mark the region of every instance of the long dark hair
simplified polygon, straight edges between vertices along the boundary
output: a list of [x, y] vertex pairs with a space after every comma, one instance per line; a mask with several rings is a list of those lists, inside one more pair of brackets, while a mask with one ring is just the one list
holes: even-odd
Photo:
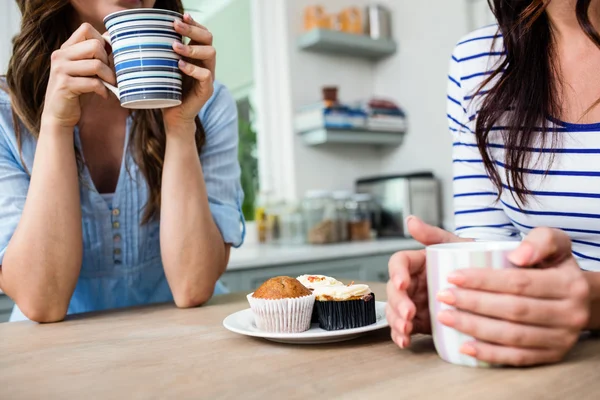
[[[497, 125], [507, 126], [501, 133], [505, 150], [505, 177], [507, 184], [511, 186], [511, 194], [520, 206], [526, 205], [529, 192], [525, 185], [524, 170], [532, 161], [532, 152], [528, 151], [533, 145], [540, 148], [554, 149], [559, 146], [560, 138], [556, 135], [556, 131], [548, 122], [548, 117], [559, 117], [561, 112], [559, 94], [561, 86], [560, 72], [555, 62], [555, 45], [551, 23], [545, 11], [550, 1], [542, 0], [487, 0], [498, 22], [503, 39], [506, 56], [478, 89], [478, 94], [484, 96], [476, 123], [476, 140], [487, 172], [498, 191], [500, 197], [503, 191], [502, 181], [488, 147], [492, 130]], [[577, 0], [576, 11], [578, 21], [585, 34], [600, 48], [600, 36], [589, 20], [588, 11], [592, 0]], [[550, 165], [552, 162], [554, 152], [550, 152]], [[492, 82], [496, 82], [485, 92]]]
[[[22, 15], [21, 29], [13, 41], [13, 50], [6, 77], [13, 113], [14, 130], [20, 146], [22, 133], [18, 126], [20, 120], [36, 139], [39, 133], [46, 89], [49, 79], [52, 52], [58, 49], [73, 33], [69, 23], [64, 23], [72, 18], [74, 11], [69, 0], [16, 0]], [[166, 139], [161, 110], [139, 110], [134, 113], [129, 148], [135, 161], [146, 180], [149, 190], [149, 198], [144, 210], [143, 224], [157, 218], [160, 210], [162, 174], [166, 144]], [[182, 0], [157, 0], [154, 7], [183, 13]], [[205, 132], [199, 118], [196, 116], [196, 146], [199, 154], [205, 139]], [[184, 97], [194, 82], [184, 74]], [[78, 166], [82, 168], [82, 157], [77, 150]]]

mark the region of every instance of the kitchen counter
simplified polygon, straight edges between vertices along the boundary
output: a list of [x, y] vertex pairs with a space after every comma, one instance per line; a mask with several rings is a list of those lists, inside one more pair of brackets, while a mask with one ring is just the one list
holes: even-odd
[[253, 268], [317, 262], [345, 258], [361, 257], [391, 254], [398, 251], [421, 248], [421, 244], [414, 240], [401, 238], [403, 239], [383, 239], [366, 242], [356, 242], [325, 245], [310, 245], [284, 246], [260, 244], [253, 244], [245, 245], [238, 249], [233, 249], [227, 271]]
[[[352, 341], [321, 345], [286, 345], [240, 336], [224, 329], [221, 321], [230, 314], [248, 307], [243, 293], [216, 297], [203, 307], [180, 311], [172, 305], [161, 305], [71, 317], [64, 323], [42, 325], [26, 322], [0, 324], [0, 397], [13, 400], [38, 398], [51, 399], [79, 399], [88, 397], [110, 399], [204, 398], [209, 399], [274, 399], [345, 398], [380, 399], [508, 399], [593, 399], [600, 391], [597, 368], [600, 362], [600, 340], [582, 338], [563, 364], [536, 368], [474, 369], [447, 364], [438, 357], [429, 337], [417, 337], [409, 350], [400, 350], [390, 339], [389, 328]], [[378, 299], [385, 299], [385, 284], [371, 284]]]

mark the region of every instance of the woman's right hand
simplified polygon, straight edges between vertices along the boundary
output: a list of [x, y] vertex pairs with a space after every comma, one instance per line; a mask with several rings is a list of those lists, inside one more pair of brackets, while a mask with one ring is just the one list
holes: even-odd
[[100, 33], [89, 24], [84, 22], [60, 48], [52, 53], [50, 74], [45, 99], [45, 103], [42, 118], [43, 123], [50, 122], [66, 128], [73, 128], [79, 121], [81, 114], [81, 108], [79, 100], [80, 95], [88, 93], [95, 93], [106, 99], [110, 95], [101, 80], [114, 85], [116, 81], [115, 73], [109, 66], [106, 42]]
[[[386, 316], [390, 326], [392, 339], [401, 348], [409, 347], [411, 335], [419, 333], [431, 334], [431, 326], [428, 301], [428, 296], [426, 270], [426, 254], [424, 249], [416, 251], [402, 251], [393, 255], [389, 262], [389, 271], [390, 279], [387, 285], [387, 292], [388, 302], [386, 308]], [[435, 244], [466, 241], [471, 239], [463, 239], [442, 229], [427, 224], [415, 217], [409, 217], [407, 221], [408, 230], [413, 238], [426, 246]]]

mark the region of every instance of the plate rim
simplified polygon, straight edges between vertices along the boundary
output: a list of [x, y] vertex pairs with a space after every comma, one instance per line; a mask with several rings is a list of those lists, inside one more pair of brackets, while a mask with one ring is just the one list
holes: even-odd
[[319, 339], [337, 337], [365, 333], [389, 327], [389, 323], [385, 314], [385, 308], [388, 302], [380, 301], [376, 301], [376, 311], [382, 310], [382, 318], [376, 323], [361, 327], [348, 329], [330, 331], [312, 332], [307, 331], [296, 333], [279, 333], [260, 331], [252, 331], [239, 329], [230, 325], [228, 326], [227, 321], [232, 319], [237, 315], [251, 313], [251, 308], [247, 308], [230, 314], [223, 320], [223, 327], [228, 330], [235, 333], [246, 336], [268, 339], [297, 340]]

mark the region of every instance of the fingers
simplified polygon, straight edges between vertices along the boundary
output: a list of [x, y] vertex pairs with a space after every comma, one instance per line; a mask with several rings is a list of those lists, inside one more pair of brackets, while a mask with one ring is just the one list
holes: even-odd
[[460, 352], [476, 358], [479, 360], [493, 364], [502, 365], [508, 365], [522, 367], [559, 362], [563, 356], [562, 352], [552, 349], [533, 349], [519, 348], [500, 346], [492, 344], [480, 342], [474, 342], [463, 345]]
[[75, 44], [81, 42], [91, 39], [95, 39], [101, 42], [104, 47], [104, 40], [101, 35], [91, 24], [87, 23], [83, 23], [71, 36], [61, 47], [61, 49], [70, 47]]
[[418, 218], [410, 215], [407, 219], [407, 224], [409, 232], [414, 239], [427, 246], [435, 244], [457, 242], [465, 242], [472, 241], [472, 239], [464, 239], [440, 228], [429, 225]]
[[426, 267], [425, 250], [419, 250], [417, 251], [403, 251], [395, 253], [390, 259], [388, 266], [390, 279], [394, 286], [398, 290], [407, 290], [411, 283], [411, 276], [424, 272]]
[[197, 80], [202, 85], [212, 84], [213, 80], [213, 75], [210, 70], [192, 64], [184, 61], [185, 60], [179, 60], [179, 67], [181, 71]]
[[89, 59], [87, 60], [80, 60], [71, 62], [65, 65], [65, 72], [69, 75], [75, 77], [86, 77], [97, 76], [104, 81], [111, 84], [116, 84], [116, 80], [114, 72], [104, 63], [102, 61], [95, 59]]
[[197, 60], [208, 61], [215, 59], [216, 55], [216, 51], [213, 46], [191, 45], [185, 45], [178, 42], [173, 42], [173, 48], [175, 52], [182, 56], [187, 57], [191, 59]]
[[416, 313], [416, 307], [413, 301], [411, 300], [406, 291], [402, 290], [398, 290], [394, 287], [392, 282], [388, 280], [387, 292], [388, 302], [388, 306], [403, 320], [408, 321], [413, 319]]
[[522, 242], [521, 246], [509, 256], [510, 261], [517, 265], [522, 267], [533, 266], [538, 264], [557, 263], [567, 258], [572, 256], [571, 249], [571, 241], [568, 235], [561, 230], [549, 228], [538, 228], [531, 231]]
[[461, 288], [529, 297], [547, 299], [561, 299], [567, 297], [572, 289], [571, 287], [576, 277], [565, 276], [565, 270], [556, 268], [548, 269], [509, 269], [495, 270], [488, 268], [477, 268], [454, 271], [448, 278], [449, 282]]
[[71, 92], [77, 95], [80, 95], [88, 93], [95, 93], [99, 95], [105, 99], [107, 99], [109, 95], [108, 90], [102, 83], [99, 79], [94, 78], [82, 77], [70, 77], [68, 85]]
[[570, 332], [565, 329], [556, 329], [519, 324], [502, 320], [498, 320], [454, 310], [444, 310], [437, 316], [439, 321], [446, 326], [453, 328], [480, 341], [511, 347], [524, 348], [567, 348], [573, 346], [578, 337], [578, 333]]
[[204, 27], [197, 24], [192, 21], [192, 23], [187, 19], [185, 23], [176, 19], [174, 26], [176, 31], [183, 36], [189, 37], [192, 41], [198, 44], [205, 45], [213, 45], [213, 34]]
[[455, 307], [460, 310], [483, 316], [531, 325], [553, 327], [565, 326], [565, 315], [568, 310], [568, 303], [558, 300], [543, 300], [503, 294], [499, 294], [454, 288], [438, 293], [437, 299], [446, 304]]

